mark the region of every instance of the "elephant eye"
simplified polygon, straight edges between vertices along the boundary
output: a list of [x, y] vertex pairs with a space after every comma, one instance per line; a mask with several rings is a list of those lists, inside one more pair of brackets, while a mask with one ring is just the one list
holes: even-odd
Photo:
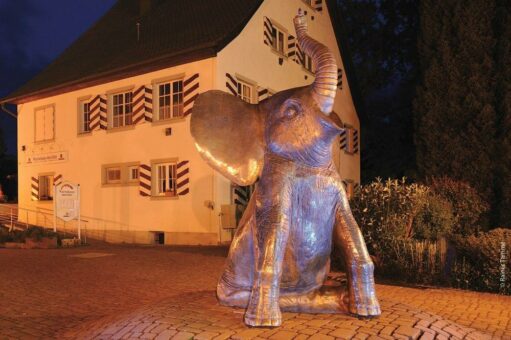
[[295, 117], [301, 113], [302, 109], [300, 105], [297, 101], [293, 100], [287, 100], [283, 107], [282, 114], [283, 118], [291, 119]]

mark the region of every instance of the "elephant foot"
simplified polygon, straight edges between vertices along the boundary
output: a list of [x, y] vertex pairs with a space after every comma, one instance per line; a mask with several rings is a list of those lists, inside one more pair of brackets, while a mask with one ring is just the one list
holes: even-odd
[[244, 320], [246, 325], [254, 327], [276, 327], [281, 325], [282, 321], [282, 315], [280, 310], [278, 297], [270, 292], [268, 288], [257, 288], [259, 289], [254, 289], [251, 295], [249, 304], [245, 313]]
[[352, 274], [349, 281], [349, 312], [358, 316], [370, 318], [378, 316], [381, 314], [381, 310], [375, 291], [375, 287], [373, 274], [374, 266], [370, 261], [369, 263], [358, 264], [352, 267]]

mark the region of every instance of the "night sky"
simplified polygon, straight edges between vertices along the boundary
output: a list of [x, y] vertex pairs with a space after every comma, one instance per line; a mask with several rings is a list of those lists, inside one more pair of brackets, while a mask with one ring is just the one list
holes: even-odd
[[[0, 97], [6, 96], [33, 77], [52, 61], [107, 11], [117, 0], [0, 0]], [[16, 154], [16, 121], [2, 112], [0, 116], [0, 127], [3, 132], [9, 154]]]

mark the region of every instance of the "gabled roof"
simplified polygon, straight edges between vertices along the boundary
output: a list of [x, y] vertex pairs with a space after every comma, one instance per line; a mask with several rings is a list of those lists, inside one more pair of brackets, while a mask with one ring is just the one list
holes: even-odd
[[[1, 99], [0, 103], [21, 103], [132, 76], [214, 56], [239, 34], [263, 2], [263, 0], [118, 0], [112, 8], [53, 62], [27, 83], [5, 98]], [[342, 16], [334, 0], [326, 0], [340, 51], [343, 58], [346, 76], [349, 83], [356, 109], [360, 116], [360, 103], [350, 55], [348, 50], [347, 41], [342, 24]], [[145, 14], [140, 15], [140, 1], [153, 4]], [[137, 41], [137, 23], [141, 37]]]
[[[214, 56], [234, 38], [240, 33], [264, 0], [145, 0], [152, 4], [148, 11], [140, 16], [140, 0], [118, 0], [108, 12], [44, 70], [20, 88], [0, 101], [5, 102], [20, 103], [60, 93], [126, 77]], [[140, 39], [137, 41], [137, 23], [139, 23]]]

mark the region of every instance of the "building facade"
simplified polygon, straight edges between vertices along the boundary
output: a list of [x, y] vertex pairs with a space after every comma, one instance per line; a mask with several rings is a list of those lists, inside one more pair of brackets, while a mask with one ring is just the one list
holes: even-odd
[[[236, 187], [206, 164], [195, 149], [189, 126], [194, 101], [198, 94], [213, 89], [225, 91], [254, 104], [281, 90], [310, 84], [314, 78], [314, 68], [309, 57], [301, 52], [295, 38], [293, 19], [299, 8], [306, 12], [310, 35], [330, 48], [336, 57], [339, 70], [338, 90], [334, 110], [345, 129], [334, 146], [335, 163], [350, 193], [360, 180], [359, 123], [339, 46], [339, 35], [332, 24], [332, 5], [322, 0], [279, 0], [247, 1], [247, 5], [228, 0], [209, 1], [207, 6], [180, 6], [159, 1], [131, 0], [117, 3], [104, 17], [39, 76], [3, 101], [18, 103], [18, 151], [19, 207], [36, 213], [19, 214], [19, 219], [36, 225], [52, 226], [53, 185], [65, 181], [79, 183], [81, 190], [82, 229], [86, 235], [112, 242], [183, 244], [216, 244], [230, 241], [237, 214], [238, 218], [250, 195], [251, 188]], [[118, 27], [124, 32], [116, 44], [134, 44], [140, 51], [127, 50], [127, 54], [147, 53], [162, 34], [168, 38], [158, 47], [161, 58], [140, 57], [122, 62], [122, 47], [114, 60], [111, 51], [103, 52], [113, 66], [101, 64], [107, 71], [95, 70], [94, 65], [89, 67], [88, 74], [76, 74], [75, 79], [59, 80], [60, 73], [86, 72], [88, 66], [78, 52], [109, 32], [102, 32], [103, 27], [115, 26], [117, 17], [131, 12], [133, 19], [129, 28]], [[210, 16], [213, 21], [231, 10], [228, 6], [240, 6], [222, 20], [224, 31], [209, 40], [216, 46], [207, 52], [195, 50], [208, 28], [194, 28], [187, 32], [186, 23], [180, 23], [190, 47], [174, 46], [174, 58], [160, 52], [182, 39], [177, 31], [175, 38], [157, 29], [158, 17], [169, 11], [189, 11], [180, 17]], [[74, 224], [58, 221], [58, 228], [74, 229]], [[74, 57], [77, 62], [78, 71], [69, 66]], [[102, 55], [101, 46], [96, 46], [98, 53]]]

